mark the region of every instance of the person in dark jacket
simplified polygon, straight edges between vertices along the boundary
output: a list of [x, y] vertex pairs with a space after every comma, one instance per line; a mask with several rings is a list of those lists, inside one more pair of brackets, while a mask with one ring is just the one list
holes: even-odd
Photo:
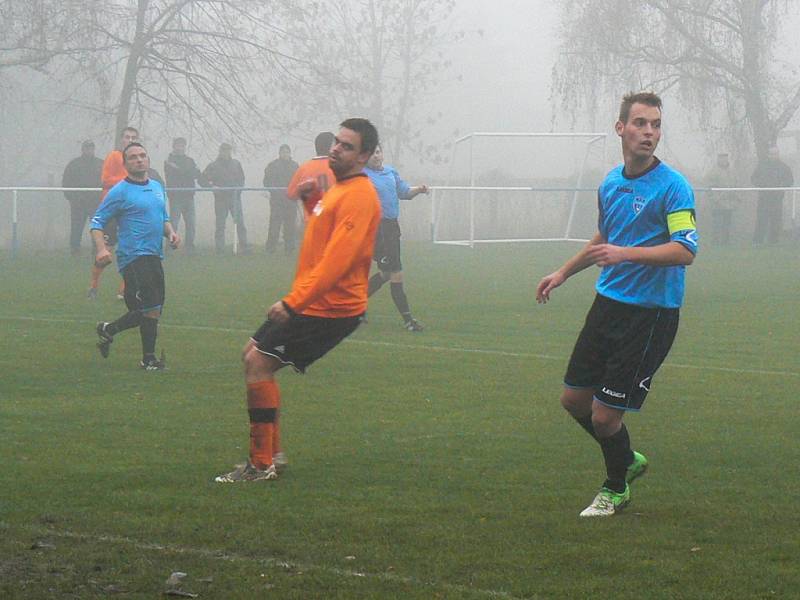
[[64, 194], [70, 205], [70, 249], [73, 256], [77, 256], [80, 252], [80, 246], [84, 228], [89, 218], [98, 207], [100, 200], [100, 191], [103, 160], [95, 156], [95, 146], [93, 141], [87, 140], [81, 144], [81, 155], [69, 162], [64, 171], [62, 179], [62, 187], [69, 188], [98, 188], [97, 191], [65, 191]]
[[[215, 245], [217, 254], [223, 254], [225, 243], [225, 227], [228, 214], [230, 214], [235, 224], [239, 243], [239, 254], [245, 254], [249, 252], [247, 241], [247, 233], [243, 218], [240, 190], [224, 190], [214, 190], [216, 223], [215, 230]], [[217, 188], [243, 187], [245, 182], [244, 173], [240, 162], [232, 157], [232, 146], [227, 143], [220, 144], [218, 157], [206, 167], [201, 176], [201, 185]]]
[[[172, 152], [164, 163], [164, 172], [168, 188], [194, 188], [196, 181], [201, 174], [194, 160], [186, 154], [187, 143], [185, 138], [179, 137], [173, 140]], [[170, 209], [170, 220], [174, 229], [178, 230], [181, 218], [185, 220], [185, 250], [189, 253], [194, 252], [194, 244], [196, 220], [195, 214], [194, 191], [188, 190], [170, 190], [168, 193]]]
[[269, 163], [265, 169], [263, 181], [264, 188], [283, 188], [269, 190], [270, 198], [270, 210], [268, 234], [265, 250], [269, 253], [273, 253], [277, 246], [282, 228], [286, 255], [292, 253], [295, 249], [297, 234], [297, 218], [298, 204], [288, 198], [286, 189], [292, 177], [298, 168], [298, 164], [292, 159], [290, 146], [284, 144], [280, 146], [278, 158]]
[[[774, 191], [760, 190], [758, 194], [756, 221], [753, 244], [760, 245], [766, 240], [768, 244], [775, 244], [779, 241], [782, 229], [784, 191]], [[789, 166], [780, 160], [778, 147], [774, 144], [769, 147], [766, 160], [760, 161], [752, 176], [753, 186], [765, 188], [791, 187], [794, 183], [792, 172]]]

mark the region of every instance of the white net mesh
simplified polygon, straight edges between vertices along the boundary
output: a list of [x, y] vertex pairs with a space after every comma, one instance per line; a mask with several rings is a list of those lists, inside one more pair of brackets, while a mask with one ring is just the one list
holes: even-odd
[[605, 148], [606, 134], [589, 133], [551, 134], [533, 133], [474, 133], [455, 141], [447, 186], [436, 188], [433, 203], [434, 242], [470, 244], [484, 242], [537, 241], [575, 239], [589, 239], [596, 229], [596, 188], [606, 171]]

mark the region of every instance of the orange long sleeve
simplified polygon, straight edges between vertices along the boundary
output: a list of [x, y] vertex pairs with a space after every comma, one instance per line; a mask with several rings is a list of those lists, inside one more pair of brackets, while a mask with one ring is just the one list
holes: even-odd
[[122, 151], [114, 150], [108, 154], [104, 161], [102, 169], [101, 180], [102, 185], [101, 202], [105, 197], [110, 189], [125, 178], [128, 174], [124, 166]]
[[366, 310], [368, 282], [375, 237], [380, 219], [380, 207], [377, 192], [365, 174], [359, 174], [338, 182], [328, 190], [316, 205], [308, 220], [292, 291], [282, 300], [295, 312], [306, 315], [334, 318], [360, 315]]
[[295, 200], [299, 198], [299, 194], [298, 187], [300, 183], [309, 179], [317, 180], [320, 188], [323, 192], [327, 191], [335, 182], [335, 175], [330, 169], [327, 156], [322, 156], [313, 158], [303, 163], [295, 172], [290, 181], [287, 190], [287, 196], [291, 199]]

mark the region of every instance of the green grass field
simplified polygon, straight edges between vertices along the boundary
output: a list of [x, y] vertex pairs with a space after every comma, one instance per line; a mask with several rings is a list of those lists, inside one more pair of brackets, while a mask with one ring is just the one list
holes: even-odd
[[643, 412], [626, 419], [635, 445], [652, 460], [649, 475], [634, 485], [632, 505], [623, 515], [602, 521], [577, 518], [603, 481], [602, 457], [594, 444], [558, 406], [561, 378], [573, 343], [592, 298], [593, 272], [574, 277], [544, 307], [534, 304], [535, 283], [577, 249], [569, 244], [494, 245], [470, 249], [411, 243], [404, 250], [408, 297], [427, 330], [419, 335], [403, 331], [386, 289], [370, 304], [369, 323], [302, 376], [284, 370], [279, 377], [283, 395], [282, 432], [291, 467], [277, 482], [222, 486], [211, 479], [246, 457], [248, 431], [239, 353], [268, 306], [289, 288], [294, 265], [261, 255], [233, 258], [171, 256], [165, 263], [169, 299], [158, 338], [170, 369], [159, 374], [139, 371], [139, 334], [134, 330], [118, 337], [107, 361], [97, 355], [93, 330], [97, 320], [116, 318], [124, 309], [114, 298], [117, 276], [107, 273], [98, 302], [84, 300], [89, 258], [0, 255], [0, 374], [0, 598], [157, 598], [171, 572], [186, 572], [181, 589], [208, 599], [294, 598], [461, 599], [502, 598], [797, 598], [800, 593], [798, 502], [800, 351], [798, 248], [704, 250], [689, 271], [687, 300], [676, 345], [656, 378]]

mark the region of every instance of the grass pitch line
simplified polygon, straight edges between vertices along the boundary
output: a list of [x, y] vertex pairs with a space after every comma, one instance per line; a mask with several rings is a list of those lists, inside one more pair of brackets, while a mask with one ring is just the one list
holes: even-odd
[[[490, 349], [469, 348], [465, 347], [410, 344], [348, 338], [345, 343], [388, 347], [418, 351], [422, 350], [440, 352], [479, 354], [512, 358], [549, 360], [556, 361], [568, 361], [568, 355], [553, 355], [534, 353], [512, 352]], [[795, 377], [800, 378], [800, 372], [701, 365], [675, 363], [667, 361], [661, 367], [742, 374], [788, 377]], [[252, 334], [253, 329], [244, 329], [194, 325], [164, 324], [159, 327], [188, 330]], [[83, 319], [74, 319], [22, 316], [6, 316], [0, 315], [0, 320], [8, 320], [63, 323], [80, 323], [93, 324], [96, 322]]]
[[[488, 590], [461, 585], [421, 580], [417, 578], [385, 573], [370, 573], [304, 563], [286, 561], [273, 557], [253, 557], [204, 548], [196, 548], [144, 542], [123, 536], [105, 535], [92, 535], [69, 531], [59, 531], [47, 528], [22, 525], [17, 528], [36, 535], [84, 541], [88, 542], [130, 546], [138, 550], [190, 555], [210, 560], [238, 563], [244, 563], [281, 568], [285, 570], [310, 571], [317, 571], [345, 578], [358, 578], [371, 579], [391, 583], [396, 583], [490, 598], [500, 598], [508, 600], [536, 600], [537, 596], [529, 596], [525, 599], [514, 596], [505, 591]], [[0, 521], [0, 529], [14, 529], [10, 524]]]

